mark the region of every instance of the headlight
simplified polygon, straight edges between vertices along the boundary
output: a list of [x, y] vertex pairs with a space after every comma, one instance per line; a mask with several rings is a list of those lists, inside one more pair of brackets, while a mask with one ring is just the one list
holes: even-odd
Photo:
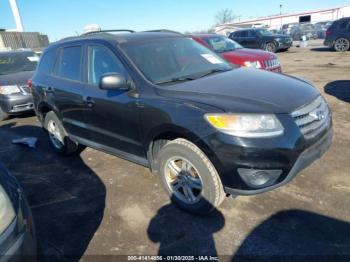
[[260, 69], [262, 67], [260, 62], [258, 61], [253, 62], [247, 61], [245, 63], [244, 61], [244, 66], [246, 67], [250, 67]]
[[17, 85], [8, 85], [4, 86], [0, 86], [0, 95], [9, 95], [15, 93], [20, 93], [20, 90]]
[[284, 130], [280, 122], [275, 115], [271, 114], [206, 114], [205, 119], [214, 127], [220, 131], [224, 133], [239, 137], [252, 137], [250, 138], [271, 137], [278, 136], [283, 134]]
[[0, 187], [0, 234], [2, 234], [7, 228], [11, 223], [15, 217], [15, 213], [13, 207], [9, 198], [7, 194], [1, 186]]

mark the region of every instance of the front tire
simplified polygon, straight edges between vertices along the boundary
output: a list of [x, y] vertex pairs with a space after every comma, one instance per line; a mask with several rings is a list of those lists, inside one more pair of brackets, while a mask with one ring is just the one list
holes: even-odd
[[60, 120], [58, 118], [55, 113], [51, 111], [45, 115], [44, 126], [45, 130], [47, 130], [51, 144], [56, 152], [59, 154], [64, 156], [71, 155], [75, 153], [80, 153], [83, 148], [77, 143], [76, 143], [69, 138], [66, 134]]
[[219, 176], [215, 168], [211, 162], [207, 157], [197, 146], [185, 139], [176, 139], [166, 144], [161, 150], [159, 154], [160, 172], [163, 185], [174, 203], [184, 210], [196, 214], [208, 214], [221, 204], [226, 196]]
[[335, 51], [340, 52], [344, 52], [349, 50], [350, 48], [350, 41], [348, 39], [344, 38], [340, 38], [335, 41], [334, 46]]
[[265, 51], [271, 52], [274, 53], [277, 51], [277, 47], [275, 43], [271, 42], [267, 43], [265, 45]]

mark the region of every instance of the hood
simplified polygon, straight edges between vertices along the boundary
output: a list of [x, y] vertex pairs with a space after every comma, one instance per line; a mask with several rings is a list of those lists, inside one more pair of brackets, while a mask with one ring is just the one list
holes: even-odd
[[248, 49], [245, 48], [241, 49], [237, 49], [233, 51], [226, 52], [221, 54], [225, 59], [230, 61], [234, 63], [237, 62], [254, 61], [262, 61], [275, 59], [278, 57], [277, 56], [269, 52], [264, 51], [256, 49]]
[[159, 94], [163, 96], [172, 97], [184, 100], [206, 104], [220, 109], [227, 112], [246, 113], [291, 113], [296, 109], [310, 102], [319, 96], [319, 92], [311, 85], [305, 81], [285, 75], [259, 70], [243, 68], [239, 68], [228, 72], [220, 73], [199, 79], [178, 84], [159, 88]]
[[15, 74], [0, 75], [0, 85], [26, 85], [28, 80], [33, 76], [34, 72], [35, 71], [24, 71], [26, 72], [13, 73]]

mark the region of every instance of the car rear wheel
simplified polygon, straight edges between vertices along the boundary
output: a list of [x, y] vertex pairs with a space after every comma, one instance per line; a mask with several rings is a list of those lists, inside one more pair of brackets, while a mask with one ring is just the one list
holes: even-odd
[[344, 52], [349, 50], [350, 48], [350, 41], [348, 39], [344, 38], [340, 38], [336, 40], [334, 44], [334, 49], [339, 52]]
[[204, 153], [195, 145], [187, 140], [183, 139], [176, 139], [166, 144], [161, 150], [159, 154], [160, 173], [163, 184], [172, 201], [181, 208], [189, 212], [196, 214], [206, 214], [212, 211], [221, 204], [226, 196], [219, 176], [214, 166]]
[[51, 143], [56, 152], [62, 155], [71, 155], [75, 153], [82, 152], [80, 151], [84, 148], [82, 146], [77, 143], [76, 143], [69, 138], [66, 134], [62, 125], [60, 121], [54, 112], [48, 112], [45, 117], [44, 126], [45, 130], [47, 130], [49, 137]]
[[0, 109], [0, 122], [7, 119], [8, 118], [8, 114], [2, 110], [1, 106]]
[[270, 43], [266, 43], [265, 47], [265, 51], [271, 52], [274, 53], [277, 51], [277, 47], [276, 46], [273, 42], [268, 42]]

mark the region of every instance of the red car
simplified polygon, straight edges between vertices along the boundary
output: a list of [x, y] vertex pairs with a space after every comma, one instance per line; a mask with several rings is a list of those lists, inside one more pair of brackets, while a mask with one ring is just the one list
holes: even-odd
[[279, 61], [277, 56], [273, 53], [268, 52], [260, 50], [243, 48], [243, 47], [234, 41], [224, 36], [219, 35], [215, 34], [197, 34], [189, 36], [199, 43], [209, 48], [222, 56], [224, 59], [233, 64], [246, 67], [251, 67], [276, 72], [282, 72], [281, 65]]

